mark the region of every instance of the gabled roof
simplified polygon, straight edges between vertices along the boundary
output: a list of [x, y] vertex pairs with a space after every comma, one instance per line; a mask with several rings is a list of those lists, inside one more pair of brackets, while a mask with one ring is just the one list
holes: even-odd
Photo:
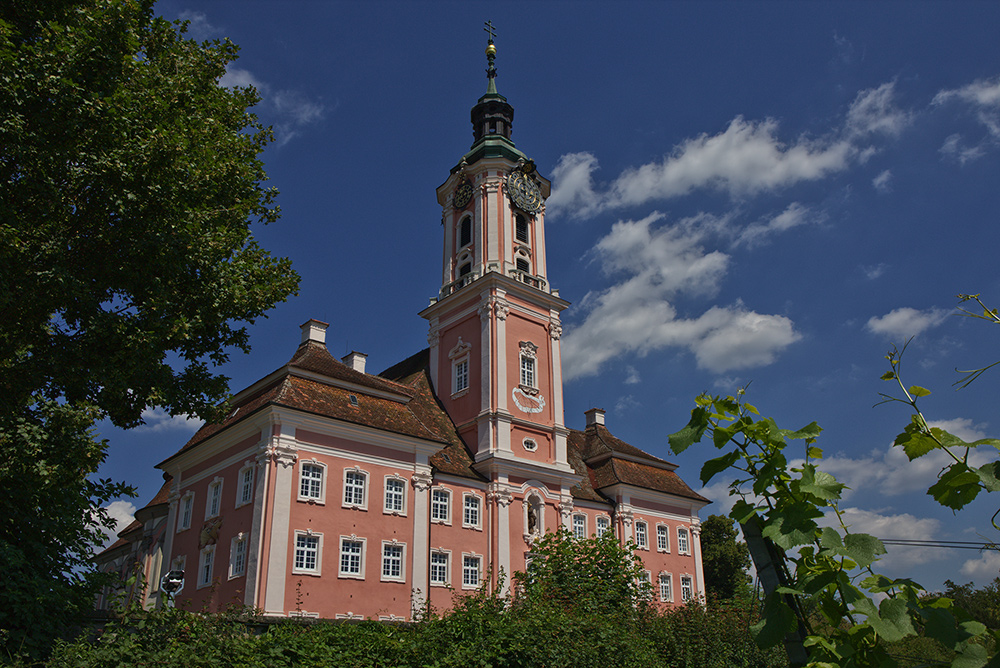
[[143, 528], [143, 520], [139, 519], [142, 515], [152, 514], [157, 509], [168, 504], [172, 477], [164, 474], [164, 483], [153, 498], [144, 506], [135, 512], [133, 521], [116, 534], [119, 538], [95, 556], [95, 559], [99, 560], [120, 548], [134, 541], [134, 534]]

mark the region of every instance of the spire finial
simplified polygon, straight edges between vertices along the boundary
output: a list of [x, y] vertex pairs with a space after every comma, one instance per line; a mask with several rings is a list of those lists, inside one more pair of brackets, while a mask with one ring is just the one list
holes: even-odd
[[497, 74], [495, 66], [495, 58], [497, 50], [494, 44], [494, 40], [496, 32], [491, 20], [484, 22], [484, 30], [489, 34], [488, 45], [485, 52], [488, 59], [488, 67], [486, 71], [488, 79], [488, 87], [487, 94], [496, 94], [495, 79]]

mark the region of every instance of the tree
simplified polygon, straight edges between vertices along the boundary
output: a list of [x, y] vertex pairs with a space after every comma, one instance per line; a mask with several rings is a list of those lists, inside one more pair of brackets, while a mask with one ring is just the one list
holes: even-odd
[[730, 599], [740, 593], [745, 593], [750, 579], [747, 570], [750, 565], [749, 551], [745, 543], [737, 541], [737, 532], [731, 519], [721, 515], [711, 515], [701, 525], [701, 539], [702, 557], [706, 588], [709, 597], [713, 599]]
[[0, 641], [8, 653], [41, 653], [54, 630], [65, 629], [88, 603], [96, 579], [84, 564], [107, 518], [91, 510], [124, 488], [90, 479], [105, 455], [105, 444], [89, 433], [96, 419], [107, 418], [120, 427], [136, 426], [148, 405], [212, 418], [227, 394], [227, 378], [212, 371], [234, 350], [249, 351], [247, 325], [297, 290], [298, 278], [287, 259], [275, 258], [256, 244], [250, 226], [277, 220], [276, 191], [263, 185], [267, 178], [259, 155], [272, 136], [247, 110], [259, 100], [253, 88], [226, 89], [218, 84], [238, 50], [229, 40], [199, 44], [185, 37], [185, 27], [153, 17], [152, 0], [9, 0], [0, 5], [0, 297], [0, 570], [5, 575], [0, 610]]

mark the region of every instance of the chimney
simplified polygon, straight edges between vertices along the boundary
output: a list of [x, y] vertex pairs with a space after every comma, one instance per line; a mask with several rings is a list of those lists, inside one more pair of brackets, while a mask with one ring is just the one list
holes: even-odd
[[366, 361], [367, 355], [356, 351], [353, 351], [342, 358], [342, 362], [356, 371], [363, 373], [365, 373]]
[[586, 421], [586, 426], [588, 427], [592, 425], [605, 425], [605, 410], [601, 408], [593, 408], [585, 411]]
[[311, 319], [300, 326], [302, 333], [301, 345], [311, 341], [325, 345], [326, 333], [329, 324], [315, 319]]

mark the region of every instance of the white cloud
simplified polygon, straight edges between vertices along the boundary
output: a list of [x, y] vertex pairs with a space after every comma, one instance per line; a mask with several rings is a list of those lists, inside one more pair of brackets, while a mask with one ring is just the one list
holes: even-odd
[[595, 192], [592, 174], [597, 168], [597, 158], [591, 153], [581, 152], [563, 155], [552, 172], [554, 187], [550, 196], [546, 201], [547, 210], [551, 212], [560, 211], [567, 211], [579, 217], [587, 218], [597, 213], [602, 207], [600, 196]]
[[874, 280], [882, 276], [888, 267], [885, 263], [880, 263], [876, 265], [864, 267], [862, 267], [862, 270], [868, 280]]
[[215, 26], [211, 25], [208, 21], [207, 16], [201, 12], [187, 10], [180, 13], [179, 18], [183, 21], [188, 21], [187, 31], [189, 36], [194, 39], [200, 41], [208, 39], [216, 35], [218, 31]]
[[940, 150], [945, 156], [958, 160], [961, 165], [985, 155], [986, 146], [1000, 142], [1000, 76], [990, 79], [980, 79], [960, 88], [943, 90], [937, 93], [931, 105], [938, 106], [954, 101], [964, 103], [975, 114], [977, 121], [986, 128], [987, 136], [977, 144], [970, 145], [965, 142], [960, 134], [953, 134], [946, 139]]
[[921, 311], [910, 307], [903, 307], [894, 310], [883, 316], [873, 317], [868, 320], [866, 327], [872, 333], [885, 335], [890, 338], [904, 340], [918, 335], [927, 330], [940, 324], [947, 318], [949, 311], [945, 309], [933, 308]]
[[852, 161], [864, 162], [878, 150], [862, 144], [876, 135], [896, 137], [912, 122], [913, 114], [900, 109], [894, 102], [895, 82], [890, 82], [873, 89], [860, 91], [849, 108], [842, 128], [833, 128], [825, 137], [813, 138], [803, 135], [791, 141], [780, 138], [778, 121], [770, 118], [758, 121], [735, 117], [722, 132], [710, 135], [706, 133], [681, 141], [663, 159], [625, 170], [606, 186], [595, 185], [594, 174], [598, 168], [598, 159], [593, 154], [584, 152], [563, 155], [553, 172], [554, 191], [547, 202], [549, 214], [590, 217], [604, 211], [682, 196], [698, 189], [711, 189], [738, 198], [777, 190], [805, 181], [814, 181], [847, 169]]
[[695, 354], [700, 367], [719, 373], [771, 363], [776, 354], [799, 338], [789, 318], [752, 312], [739, 302], [729, 306], [714, 306], [699, 316], [691, 318], [680, 317], [670, 300], [679, 295], [713, 297], [728, 267], [729, 256], [719, 251], [706, 251], [702, 244], [708, 237], [726, 232], [730, 218], [702, 214], [684, 219], [672, 225], [652, 226], [664, 218], [663, 214], [655, 213], [639, 221], [619, 221], [592, 251], [607, 275], [627, 274], [624, 279], [604, 291], [588, 294], [579, 307], [588, 311], [583, 323], [570, 331], [563, 337], [563, 365], [566, 379], [595, 374], [605, 362], [626, 352], [642, 355], [668, 347], [686, 348]]
[[878, 192], [883, 193], [891, 192], [891, 187], [889, 183], [893, 174], [888, 169], [883, 171], [873, 179], [872, 183], [874, 187]]
[[639, 372], [635, 367], [631, 365], [626, 365], [626, 372], [627, 376], [624, 382], [626, 384], [637, 384], [641, 382], [641, 378]]
[[142, 416], [144, 424], [137, 428], [136, 431], [143, 432], [186, 431], [192, 433], [198, 430], [205, 422], [199, 418], [184, 414], [173, 416], [160, 407], [143, 409]]
[[271, 86], [247, 70], [236, 68], [229, 68], [219, 84], [228, 88], [254, 86], [261, 98], [257, 113], [273, 125], [276, 145], [280, 147], [299, 135], [304, 127], [320, 120], [324, 117], [326, 106], [309, 99], [299, 91], [291, 90], [272, 90]]
[[134, 519], [134, 514], [137, 509], [133, 503], [123, 500], [116, 500], [104, 507], [108, 514], [115, 522], [115, 528], [109, 533], [105, 533], [106, 539], [100, 549], [104, 549], [117, 540], [117, 533], [129, 525]]
[[989, 550], [984, 552], [977, 558], [967, 560], [962, 566], [960, 571], [963, 576], [971, 578], [979, 584], [987, 583], [1000, 576], [1000, 552], [993, 550]]
[[825, 220], [825, 215], [813, 211], [808, 207], [794, 201], [784, 211], [768, 220], [749, 225], [739, 234], [733, 246], [745, 245], [749, 247], [754, 247], [766, 243], [767, 238], [777, 233], [783, 232], [802, 225], [819, 223]]
[[642, 404], [635, 399], [633, 395], [627, 395], [619, 398], [614, 405], [613, 412], [619, 416], [632, 411], [642, 406]]
[[896, 106], [893, 101], [895, 82], [888, 82], [876, 88], [860, 91], [847, 112], [846, 129], [849, 135], [858, 137], [871, 134], [882, 134], [894, 137], [899, 135], [912, 121], [912, 113], [903, 111]]

